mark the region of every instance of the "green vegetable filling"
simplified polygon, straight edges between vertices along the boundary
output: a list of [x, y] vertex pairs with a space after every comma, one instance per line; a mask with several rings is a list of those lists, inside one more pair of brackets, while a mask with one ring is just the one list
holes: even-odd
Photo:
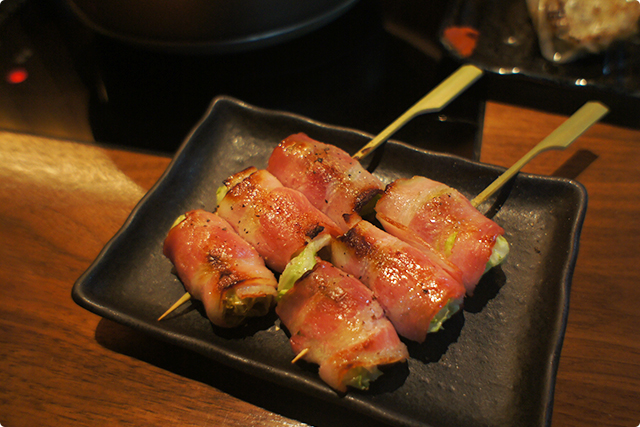
[[382, 196], [382, 194], [378, 194], [373, 197], [360, 209], [359, 213], [362, 217], [367, 216], [375, 214], [375, 207], [377, 203]]
[[510, 247], [508, 241], [502, 236], [498, 236], [498, 237], [494, 246], [489, 260], [486, 265], [485, 273], [492, 268], [496, 266], [501, 264], [505, 260], [509, 253]]
[[460, 300], [449, 299], [446, 304], [434, 317], [431, 321], [429, 328], [428, 333], [438, 332], [442, 327], [443, 323], [451, 317], [458, 312], [461, 307], [462, 303]]
[[451, 254], [457, 237], [459, 233], [460, 232], [456, 231], [450, 234], [445, 242], [444, 252], [446, 257], [449, 257]]
[[171, 228], [172, 229], [175, 227], [184, 220], [186, 219], [186, 214], [183, 214], [176, 218], [176, 219], [172, 225]]
[[221, 185], [223, 186], [218, 187], [216, 191], [216, 197], [217, 205], [221, 204], [220, 203], [226, 195], [228, 191], [228, 189], [225, 185]]
[[350, 370], [345, 376], [344, 381], [345, 385], [361, 390], [367, 390], [372, 382], [382, 375], [382, 371], [381, 371], [375, 366], [371, 367], [357, 367]]
[[265, 296], [256, 298], [248, 298], [242, 299], [234, 293], [225, 295], [224, 304], [224, 318], [227, 324], [231, 326], [237, 326], [246, 318], [263, 316], [267, 314], [271, 308], [273, 297], [269, 296]]
[[326, 234], [320, 236], [312, 241], [295, 257], [288, 263], [279, 279], [278, 288], [278, 299], [282, 297], [288, 291], [293, 287], [297, 280], [298, 280], [308, 271], [314, 268], [316, 262], [316, 256], [319, 251], [330, 242], [331, 236]]

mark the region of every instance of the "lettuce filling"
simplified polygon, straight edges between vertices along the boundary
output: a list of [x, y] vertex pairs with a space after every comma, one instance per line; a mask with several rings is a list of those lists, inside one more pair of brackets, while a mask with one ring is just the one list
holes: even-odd
[[303, 250], [287, 264], [279, 279], [278, 286], [278, 299], [282, 297], [286, 292], [290, 290], [299, 279], [308, 271], [314, 268], [317, 262], [317, 253], [324, 247], [330, 243], [331, 235], [324, 234], [309, 242]]
[[225, 185], [221, 185], [223, 186], [218, 187], [216, 191], [216, 197], [217, 205], [219, 205], [226, 195], [229, 189]]
[[186, 214], [183, 214], [176, 218], [176, 219], [172, 225], [171, 228], [172, 229], [182, 222], [182, 221], [186, 219]]
[[377, 194], [373, 197], [360, 209], [359, 213], [362, 217], [367, 216], [375, 214], [375, 207], [377, 203], [382, 196], [382, 194]]
[[496, 266], [501, 264], [505, 260], [509, 253], [510, 247], [508, 241], [502, 236], [498, 236], [495, 243], [489, 260], [486, 265], [485, 269], [485, 273], [492, 268]]
[[439, 310], [439, 311], [430, 322], [428, 333], [438, 332], [442, 327], [443, 323], [451, 317], [460, 310], [462, 304], [461, 300], [449, 299], [443, 308]]
[[269, 311], [274, 297], [270, 296], [255, 297], [242, 299], [234, 293], [226, 294], [223, 302], [224, 306], [223, 316], [226, 324], [230, 326], [236, 326], [242, 323], [247, 317], [258, 317], [266, 315]]
[[447, 257], [451, 256], [453, 248], [459, 233], [458, 231], [455, 231], [449, 235], [445, 242], [444, 249], [445, 256]]
[[360, 366], [352, 369], [346, 374], [343, 381], [345, 385], [361, 390], [367, 390], [372, 382], [382, 375], [382, 371], [375, 366], [369, 367], [364, 367]]

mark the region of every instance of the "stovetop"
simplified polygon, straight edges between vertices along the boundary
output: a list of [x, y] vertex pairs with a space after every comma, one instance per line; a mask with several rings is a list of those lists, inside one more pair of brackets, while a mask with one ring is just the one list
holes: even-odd
[[[360, 1], [347, 12], [330, 23], [308, 34], [275, 45], [238, 52], [188, 54], [149, 49], [124, 43], [95, 33], [53, 2], [38, 0], [5, 0], [0, 6], [0, 65], [4, 80], [0, 83], [0, 128], [60, 138], [120, 145], [169, 153], [175, 151], [215, 97], [221, 95], [231, 96], [255, 106], [300, 114], [318, 121], [357, 129], [373, 134], [379, 132], [457, 67], [459, 63], [446, 55], [437, 37], [439, 15], [446, 9], [447, 1], [424, 2], [412, 0]], [[424, 116], [415, 119], [396, 134], [395, 138], [425, 148], [477, 159], [483, 111], [482, 85], [478, 85], [456, 100], [440, 114]]]

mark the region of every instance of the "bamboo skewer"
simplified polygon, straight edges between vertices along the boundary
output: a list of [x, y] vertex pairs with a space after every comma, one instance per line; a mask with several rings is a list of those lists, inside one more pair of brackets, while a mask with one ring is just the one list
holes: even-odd
[[374, 138], [354, 155], [352, 157], [357, 160], [360, 160], [369, 154], [393, 135], [398, 130], [413, 118], [421, 114], [440, 111], [482, 76], [483, 72], [481, 69], [472, 65], [463, 65], [404, 113]]
[[595, 101], [590, 101], [585, 104], [568, 119], [508, 169], [478, 195], [471, 202], [474, 207], [478, 206], [493, 194], [507, 182], [534, 157], [543, 152], [552, 149], [564, 149], [567, 147], [609, 111], [607, 107], [600, 103]]
[[307, 347], [302, 350], [292, 359], [291, 363], [294, 364], [303, 357], [311, 350]]
[[157, 319], [157, 322], [161, 320], [181, 305], [187, 301], [191, 298], [191, 295], [187, 292], [178, 300], [161, 316]]

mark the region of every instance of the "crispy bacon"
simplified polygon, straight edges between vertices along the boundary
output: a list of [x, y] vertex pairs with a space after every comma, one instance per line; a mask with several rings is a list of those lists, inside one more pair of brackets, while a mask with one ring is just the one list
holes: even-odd
[[203, 210], [196, 210], [186, 213], [185, 218], [170, 230], [164, 242], [163, 253], [172, 263], [187, 292], [193, 297], [201, 301], [211, 322], [222, 327], [231, 327], [240, 324], [246, 317], [261, 316], [267, 313], [275, 300], [277, 283], [273, 273], [265, 266], [264, 262], [253, 248], [239, 236], [225, 220], [214, 214]]
[[278, 304], [276, 311], [291, 335], [290, 342], [295, 354], [308, 350], [302, 359], [319, 365], [319, 375], [325, 382], [338, 391], [345, 392], [348, 385], [366, 389], [369, 381], [379, 374], [377, 366], [405, 361], [408, 356], [407, 348], [400, 340], [396, 332], [370, 290], [355, 278], [346, 274], [325, 261], [319, 261], [313, 269], [296, 282], [295, 286], [285, 294]]
[[371, 289], [400, 335], [415, 341], [423, 342], [428, 332], [437, 330], [438, 324], [460, 307], [466, 291], [460, 281], [461, 275], [454, 266], [450, 265], [436, 253], [429, 253], [404, 242], [363, 220], [332, 243], [332, 261], [335, 266], [356, 277]]
[[458, 267], [462, 273], [463, 282], [468, 294], [472, 293], [484, 272], [497, 238], [504, 234], [504, 229], [475, 209], [467, 198], [456, 190], [444, 184], [422, 177], [417, 176], [410, 179], [399, 179], [387, 186], [385, 193], [376, 205], [377, 218], [388, 232], [406, 241], [419, 246], [433, 248]]
[[285, 187], [268, 171], [250, 167], [226, 180], [227, 193], [219, 203], [217, 213], [228, 221], [241, 237], [248, 241], [264, 259], [268, 267], [281, 273], [292, 257], [314, 238], [325, 232], [335, 237], [341, 233], [339, 227], [327, 216], [312, 206], [305, 196], [297, 190]]
[[[347, 221], [354, 223], [360, 219], [359, 214], [365, 205], [384, 190], [384, 184], [361, 166], [359, 162], [350, 157], [349, 154], [335, 146], [316, 141], [303, 133], [299, 133], [288, 137], [277, 146], [270, 157], [267, 169], [286, 186], [301, 191], [317, 209], [325, 213], [332, 219], [346, 232], [349, 228]], [[348, 215], [346, 221], [344, 214]]]

